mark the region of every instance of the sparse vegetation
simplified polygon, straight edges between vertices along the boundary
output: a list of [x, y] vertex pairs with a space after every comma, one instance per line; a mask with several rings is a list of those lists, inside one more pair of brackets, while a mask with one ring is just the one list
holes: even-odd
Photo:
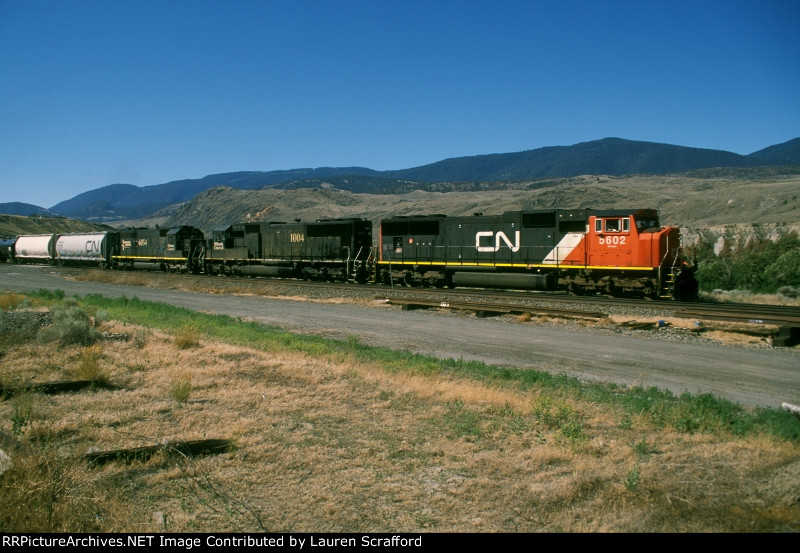
[[[101, 361], [106, 378], [122, 388], [114, 392], [100, 390], [47, 397], [28, 393], [0, 402], [0, 432], [15, 436], [14, 467], [0, 478], [0, 529], [4, 531], [320, 531], [343, 532], [384, 531], [723, 531], [750, 532], [799, 530], [796, 498], [800, 420], [779, 410], [748, 410], [709, 396], [675, 395], [659, 390], [583, 384], [569, 377], [381, 350], [364, 345], [355, 337], [342, 341], [292, 335], [281, 330], [137, 300], [88, 296], [75, 305], [86, 313], [107, 311], [106, 327], [135, 336], [146, 326], [147, 339], [105, 342], [103, 348], [30, 341], [9, 345], [3, 368], [14, 380], [51, 379], [65, 369]], [[206, 438], [235, 439], [237, 450], [220, 456], [191, 459], [170, 455], [94, 468], [79, 459], [82, 452]], [[172, 335], [189, 327], [204, 346], [175, 351]], [[64, 308], [66, 300], [53, 297], [51, 309]], [[48, 364], [30, 364], [32, 358], [48, 358]], [[164, 401], [183, 402], [179, 410]], [[165, 381], [174, 385], [165, 396]]]

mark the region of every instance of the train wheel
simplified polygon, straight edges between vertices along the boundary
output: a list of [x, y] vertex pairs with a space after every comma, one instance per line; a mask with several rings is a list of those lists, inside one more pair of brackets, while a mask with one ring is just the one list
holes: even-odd
[[567, 287], [567, 292], [572, 295], [577, 296], [581, 296], [586, 295], [586, 287], [578, 285], [574, 282], [570, 282]]

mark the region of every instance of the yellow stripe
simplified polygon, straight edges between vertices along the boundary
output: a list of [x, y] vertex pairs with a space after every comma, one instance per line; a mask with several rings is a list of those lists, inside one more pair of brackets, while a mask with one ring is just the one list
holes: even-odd
[[168, 257], [146, 256], [112, 256], [111, 260], [135, 260], [139, 259], [152, 260], [159, 260], [176, 261], [174, 260], [183, 261], [187, 261], [189, 258], [177, 257]]
[[442, 262], [393, 261], [379, 261], [378, 263], [382, 265], [418, 265], [456, 267], [501, 267], [524, 268], [547, 268], [570, 269], [608, 269], [623, 270], [646, 271], [651, 271], [657, 269], [653, 267], [610, 266], [588, 265], [568, 265], [546, 264], [526, 264], [494, 263], [464, 263]]
[[283, 259], [266, 259], [240, 258], [206, 257], [203, 261], [214, 263], [245, 262], [249, 264], [270, 263], [282, 263], [286, 264], [293, 263], [344, 263], [346, 260], [342, 258], [338, 259], [307, 259], [303, 258]]

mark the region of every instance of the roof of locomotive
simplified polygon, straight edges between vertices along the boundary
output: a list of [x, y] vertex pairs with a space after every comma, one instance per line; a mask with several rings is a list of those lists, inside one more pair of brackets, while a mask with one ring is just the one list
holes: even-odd
[[175, 227], [169, 229], [166, 234], [169, 235], [177, 235], [185, 232], [196, 233], [201, 233], [200, 230], [192, 226], [186, 225]]
[[469, 215], [449, 216], [441, 214], [428, 214], [400, 215], [388, 217], [381, 220], [381, 224], [386, 223], [393, 223], [419, 221], [446, 220], [453, 224], [457, 223], [461, 224], [469, 221], [482, 218], [486, 220], [504, 221], [514, 221], [526, 215], [551, 214], [556, 214], [560, 219], [565, 218], [576, 219], [581, 217], [587, 219], [592, 216], [605, 217], [618, 217], [637, 216], [652, 217], [657, 216], [657, 210], [650, 208], [610, 209], [597, 210], [589, 208], [579, 209], [557, 209], [550, 209], [506, 211], [501, 214], [485, 215], [481, 213], [476, 213]]
[[633, 208], [631, 209], [619, 209], [597, 210], [591, 210], [592, 215], [603, 217], [617, 217], [633, 215], [640, 215], [651, 216], [657, 213], [657, 210], [652, 208]]

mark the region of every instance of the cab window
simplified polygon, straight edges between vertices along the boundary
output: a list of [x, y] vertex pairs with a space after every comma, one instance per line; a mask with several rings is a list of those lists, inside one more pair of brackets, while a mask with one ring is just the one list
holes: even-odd
[[[630, 228], [630, 221], [627, 217], [622, 219], [616, 218], [602, 219], [602, 227], [605, 232], [629, 232]], [[596, 220], [596, 232], [601, 232], [601, 220]]]
[[650, 218], [637, 218], [636, 223], [637, 229], [640, 231], [647, 229], [657, 229], [659, 226], [657, 218], [652, 217]]

